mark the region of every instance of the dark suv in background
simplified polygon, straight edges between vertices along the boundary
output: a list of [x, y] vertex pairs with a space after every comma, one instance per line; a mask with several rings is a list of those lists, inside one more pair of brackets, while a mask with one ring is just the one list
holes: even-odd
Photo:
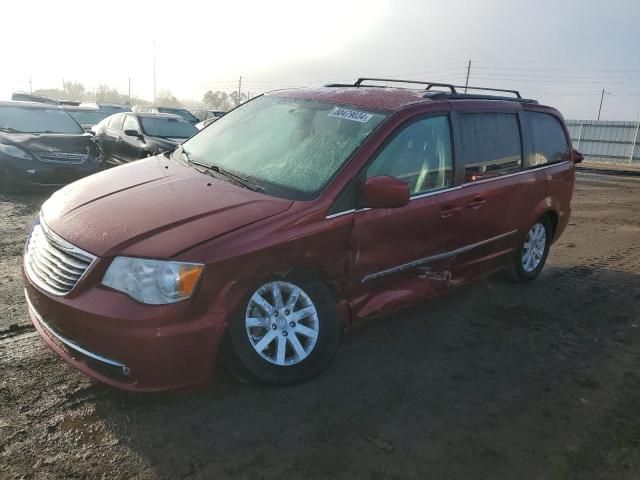
[[172, 150], [198, 131], [193, 125], [177, 115], [154, 113], [121, 113], [109, 117], [95, 127], [96, 137], [104, 153], [106, 162], [112, 165], [118, 165]]
[[63, 109], [73, 117], [83, 128], [86, 132], [94, 133], [95, 126], [103, 120], [113, 114], [95, 107], [85, 106], [63, 106]]
[[90, 135], [66, 112], [57, 106], [49, 104], [14, 101], [2, 101], [0, 105], [0, 191], [17, 190], [27, 187], [57, 187], [98, 171], [102, 164], [102, 156], [99, 147]]

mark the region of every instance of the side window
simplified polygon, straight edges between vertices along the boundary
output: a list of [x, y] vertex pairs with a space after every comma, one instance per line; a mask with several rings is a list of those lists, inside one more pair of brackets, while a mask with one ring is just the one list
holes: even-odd
[[122, 129], [125, 130], [134, 130], [139, 132], [140, 130], [138, 124], [136, 120], [133, 116], [129, 115], [128, 114], [125, 118], [124, 123]]
[[559, 120], [552, 115], [540, 112], [524, 112], [525, 117], [529, 125], [532, 139], [530, 143], [532, 150], [525, 152], [525, 167], [529, 168], [551, 163], [563, 161], [570, 159], [570, 147], [563, 128]]
[[378, 155], [367, 169], [366, 174], [366, 179], [378, 176], [391, 176], [409, 182], [411, 195], [415, 195], [448, 187], [452, 182], [452, 156], [451, 139], [448, 116], [437, 116], [424, 118], [414, 122], [400, 130]]
[[520, 171], [522, 162], [520, 132], [516, 114], [506, 113], [462, 113], [460, 117], [460, 132], [462, 148], [465, 156], [465, 181], [469, 182], [483, 178], [512, 173]]
[[122, 114], [118, 114], [111, 118], [109, 122], [109, 128], [120, 131], [121, 130], [122, 130], [123, 121], [124, 119]]

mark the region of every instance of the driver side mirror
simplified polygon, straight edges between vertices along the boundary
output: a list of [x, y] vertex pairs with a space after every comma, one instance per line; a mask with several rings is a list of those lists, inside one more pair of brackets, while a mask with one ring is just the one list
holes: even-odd
[[123, 132], [126, 136], [139, 137], [137, 138], [141, 137], [141, 133], [136, 130], [132, 129], [128, 129]]
[[584, 159], [584, 155], [577, 150], [576, 149], [572, 149], [572, 157], [574, 164], [581, 163]]
[[408, 183], [391, 176], [377, 176], [367, 180], [362, 187], [360, 193], [358, 200], [358, 206], [366, 208], [396, 208], [404, 206], [409, 203], [410, 192]]

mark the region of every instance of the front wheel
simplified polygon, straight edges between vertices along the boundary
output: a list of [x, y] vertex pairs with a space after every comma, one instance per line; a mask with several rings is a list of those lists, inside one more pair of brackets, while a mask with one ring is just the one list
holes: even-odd
[[318, 281], [306, 279], [273, 279], [259, 286], [250, 296], [242, 309], [230, 325], [230, 335], [233, 349], [237, 359], [254, 377], [263, 382], [277, 384], [290, 384], [302, 381], [317, 375], [327, 367], [336, 352], [340, 336], [340, 323], [333, 299], [327, 289]]
[[514, 257], [514, 263], [516, 278], [520, 281], [529, 281], [535, 279], [539, 274], [544, 266], [548, 255], [552, 234], [552, 229], [548, 218], [544, 216], [531, 226], [520, 250]]

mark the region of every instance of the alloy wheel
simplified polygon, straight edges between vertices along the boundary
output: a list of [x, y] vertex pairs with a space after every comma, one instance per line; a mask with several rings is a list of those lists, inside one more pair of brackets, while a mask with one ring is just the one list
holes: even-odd
[[245, 326], [247, 335], [254, 350], [263, 358], [273, 364], [280, 366], [288, 366], [296, 364], [304, 360], [312, 353], [317, 341], [319, 330], [318, 312], [309, 295], [297, 286], [289, 282], [281, 281], [274, 281], [261, 286], [252, 296], [248, 304], [245, 315]]
[[536, 270], [540, 263], [544, 255], [546, 246], [547, 239], [545, 226], [539, 222], [532, 226], [528, 233], [523, 247], [521, 259], [523, 271], [530, 273]]

